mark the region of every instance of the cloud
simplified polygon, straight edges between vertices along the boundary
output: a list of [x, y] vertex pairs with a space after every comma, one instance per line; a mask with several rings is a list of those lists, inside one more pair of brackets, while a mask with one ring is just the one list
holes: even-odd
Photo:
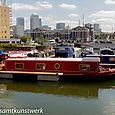
[[66, 23], [64, 24], [71, 26], [69, 27], [73, 28], [78, 26], [78, 21], [74, 20], [64, 19], [66, 20], [55, 20], [55, 24], [58, 23]]
[[115, 11], [106, 11], [102, 10], [100, 11], [99, 11], [90, 15], [88, 18], [90, 21], [90, 22], [95, 23], [97, 23], [101, 25], [102, 29], [102, 30], [107, 31], [111, 31], [111, 29], [115, 24], [114, 19], [115, 21]]
[[68, 17], [73, 18], [75, 18], [79, 16], [78, 14], [72, 13], [68, 15]]
[[45, 23], [52, 27], [52, 29], [55, 29], [56, 27], [56, 23], [65, 23], [66, 25], [70, 25], [72, 27], [76, 27], [78, 25], [78, 21], [77, 21], [73, 19], [74, 20], [70, 19], [59, 19], [59, 18], [52, 15], [47, 16], [41, 17], [43, 18]]
[[89, 17], [94, 18], [101, 18], [99, 17], [103, 18], [101, 17], [106, 18], [111, 18], [115, 17], [115, 11], [106, 11], [102, 10], [96, 13], [91, 14]]
[[44, 1], [42, 2], [38, 2], [31, 4], [26, 4], [18, 3], [14, 3], [12, 4], [12, 8], [15, 10], [38, 10], [47, 9], [51, 9], [54, 7], [48, 2]]
[[115, 4], [115, 0], [105, 0], [105, 4], [109, 5], [114, 4]]
[[110, 18], [99, 18], [101, 19], [97, 19], [96, 21], [101, 23], [102, 24], [106, 24], [107, 22], [112, 23], [113, 23], [114, 19]]
[[76, 6], [72, 4], [67, 4], [63, 3], [59, 5], [61, 8], [69, 9], [73, 10], [76, 9]]

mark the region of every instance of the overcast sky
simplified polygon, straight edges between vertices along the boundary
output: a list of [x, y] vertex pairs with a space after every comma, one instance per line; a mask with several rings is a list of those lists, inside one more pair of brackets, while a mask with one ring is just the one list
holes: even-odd
[[47, 25], [53, 28], [55, 28], [56, 23], [61, 22], [65, 22], [67, 26], [68, 25], [71, 25], [69, 26], [74, 27], [78, 26], [79, 21], [79, 19], [82, 25], [83, 14], [84, 16], [84, 22], [87, 23], [93, 23], [91, 24], [97, 23], [99, 24], [103, 31], [109, 31], [115, 30], [115, 0], [45, 0], [7, 0], [8, 3], [10, 1], [10, 4], [12, 4], [12, 11], [13, 19], [13, 23], [15, 23], [15, 18], [18, 17], [25, 17], [25, 27], [28, 28], [29, 28], [29, 20], [32, 13], [37, 13], [40, 17], [42, 20], [43, 25]]

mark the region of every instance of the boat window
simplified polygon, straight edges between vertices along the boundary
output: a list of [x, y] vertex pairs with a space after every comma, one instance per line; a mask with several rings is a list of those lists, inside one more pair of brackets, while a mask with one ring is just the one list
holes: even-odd
[[115, 58], [114, 57], [110, 57], [109, 60], [114, 62], [115, 60]]
[[36, 66], [36, 68], [40, 70], [44, 70], [46, 66], [45, 65], [44, 63], [37, 63]]
[[60, 64], [58, 63], [57, 62], [54, 66], [55, 69], [59, 69], [60, 68]]
[[80, 71], [86, 71], [90, 70], [90, 65], [86, 64], [80, 64]]
[[15, 66], [16, 69], [23, 69], [24, 68], [24, 64], [22, 63], [16, 63]]
[[55, 57], [69, 57], [68, 54], [69, 53], [55, 53]]

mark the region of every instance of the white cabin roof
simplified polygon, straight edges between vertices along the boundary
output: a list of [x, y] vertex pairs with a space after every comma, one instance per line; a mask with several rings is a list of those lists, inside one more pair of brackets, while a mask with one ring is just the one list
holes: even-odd
[[26, 60], [31, 61], [36, 61], [34, 60], [39, 61], [89, 61], [94, 62], [92, 61], [100, 62], [100, 58], [96, 57], [91, 57], [77, 58], [38, 58], [34, 57], [30, 58], [26, 57], [28, 58], [9, 58], [6, 60], [12, 60], [17, 61], [15, 60], [19, 61], [23, 61], [21, 60], [25, 61], [23, 60], [28, 61]]

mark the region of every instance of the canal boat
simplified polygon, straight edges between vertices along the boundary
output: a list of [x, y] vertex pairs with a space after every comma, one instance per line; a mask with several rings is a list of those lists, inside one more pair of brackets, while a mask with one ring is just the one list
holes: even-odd
[[[62, 77], [63, 76], [76, 76], [74, 77], [81, 76], [87, 76], [91, 77], [95, 76], [96, 77], [110, 75], [114, 75], [115, 73], [115, 69], [111, 69], [107, 68], [105, 69], [100, 66], [100, 59], [98, 58], [9, 58], [4, 61], [4, 66], [3, 66], [1, 71], [0, 72], [0, 77], [2, 74], [2, 78], [6, 73], [6, 77], [10, 77], [12, 78], [14, 74], [25, 74], [29, 75], [29, 74], [33, 75], [37, 75], [37, 79], [40, 80], [39, 75], [45, 75], [58, 76], [58, 78]], [[47, 77], [48, 76], [44, 77], [47, 78]]]
[[23, 58], [28, 57], [28, 54], [33, 54], [39, 51], [35, 50], [27, 51], [23, 51], [19, 50], [21, 51], [8, 51], [0, 53], [0, 62], [6, 59], [11, 58]]
[[79, 57], [81, 53], [81, 48], [77, 48], [73, 46], [69, 45], [59, 45], [61, 46], [57, 46], [55, 49], [55, 57], [68, 58], [72, 58]]
[[102, 48], [104, 49], [100, 49], [99, 54], [102, 55], [115, 55], [113, 50], [109, 48]]
[[94, 49], [90, 47], [86, 47], [88, 48], [83, 49], [81, 53], [80, 57], [86, 57], [88, 55], [93, 55], [94, 53]]
[[66, 46], [62, 45], [61, 46], [57, 46], [55, 49], [55, 57], [67, 58], [74, 57], [74, 49], [70, 46], [68, 46], [64, 45]]
[[113, 50], [109, 48], [103, 48], [102, 50], [101, 48], [98, 54], [92, 54], [82, 55], [82, 57], [99, 57], [100, 59], [100, 65], [104, 67], [105, 68], [115, 68], [115, 55]]
[[2, 50], [0, 50], [0, 63], [3, 59], [4, 60], [8, 58], [8, 55]]

